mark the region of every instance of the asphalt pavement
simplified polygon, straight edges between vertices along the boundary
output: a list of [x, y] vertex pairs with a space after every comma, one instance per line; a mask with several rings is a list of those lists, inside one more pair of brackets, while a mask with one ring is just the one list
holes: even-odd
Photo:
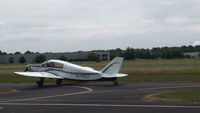
[[87, 83], [65, 84], [61, 86], [57, 86], [53, 83], [47, 83], [43, 88], [39, 88], [33, 83], [10, 83], [0, 84], [0, 89], [4, 88], [7, 89], [16, 89], [17, 92], [5, 94], [0, 94], [0, 113], [200, 113], [200, 103], [190, 103], [154, 102], [145, 101], [143, 97], [149, 94], [174, 90], [187, 89], [200, 89], [200, 82], [141, 82], [121, 83], [117, 86], [114, 86], [112, 82], [89, 82]]

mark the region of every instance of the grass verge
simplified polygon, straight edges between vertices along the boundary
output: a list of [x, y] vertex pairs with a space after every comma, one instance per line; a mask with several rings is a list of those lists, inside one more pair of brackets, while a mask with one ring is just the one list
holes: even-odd
[[[200, 59], [163, 59], [147, 60], [137, 59], [139, 60], [134, 60], [124, 61], [120, 73], [125, 73], [129, 75], [128, 77], [120, 78], [119, 77], [119, 81], [123, 82], [144, 81], [152, 82], [173, 81], [200, 81]], [[26, 68], [26, 64], [1, 64], [0, 67], [0, 82], [15, 82], [13, 83], [20, 82], [34, 82], [39, 79], [37, 78], [25, 77], [13, 74], [17, 71], [22, 71]], [[108, 62], [72, 62], [74, 63], [83, 66], [91, 67], [97, 70], [101, 70]], [[47, 81], [49, 81], [48, 78]]]
[[144, 100], [149, 101], [153, 101], [168, 102], [191, 102], [193, 103], [200, 102], [200, 89], [191, 89], [189, 90], [182, 90], [172, 91], [161, 93], [152, 94], [148, 95], [144, 98]]

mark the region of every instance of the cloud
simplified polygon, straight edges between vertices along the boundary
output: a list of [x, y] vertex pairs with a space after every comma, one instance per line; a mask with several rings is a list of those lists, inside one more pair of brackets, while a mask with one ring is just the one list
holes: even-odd
[[5, 21], [1, 21], [0, 19], [0, 26], [2, 23], [2, 25], [7, 23]]
[[194, 41], [192, 45], [195, 46], [200, 46], [200, 41], [195, 41], [195, 43]]
[[165, 1], [167, 0], [163, 1], [161, 1], [160, 4], [163, 5], [171, 6], [177, 4], [177, 1], [173, 0], [170, 1], [170, 0]]
[[198, 25], [189, 25], [182, 28], [186, 30], [186, 31], [195, 32], [200, 32], [200, 24]]
[[183, 24], [187, 22], [188, 20], [188, 18], [187, 17], [183, 17], [176, 16], [172, 17], [169, 17], [165, 19], [166, 22], [170, 24], [177, 25]]
[[13, 52], [26, 49], [37, 51], [66, 51], [87, 50], [113, 48], [125, 48], [129, 46], [137, 48], [150, 48], [156, 46], [178, 46], [187, 45], [190, 41], [199, 40], [200, 32], [200, 17], [199, 13], [200, 1], [194, 0], [122, 0], [55, 0], [7, 0], [5, 1], [0, 1], [0, 12], [1, 16], [0, 23], [0, 41], [1, 43], [0, 48], [4, 51]]

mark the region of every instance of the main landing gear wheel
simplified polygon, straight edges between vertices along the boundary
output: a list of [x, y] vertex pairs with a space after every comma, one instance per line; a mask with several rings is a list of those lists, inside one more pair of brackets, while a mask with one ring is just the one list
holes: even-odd
[[113, 81], [114, 85], [117, 86], [118, 84], [118, 82], [117, 81]]
[[62, 79], [56, 79], [56, 84], [60, 86], [62, 83]]
[[40, 80], [36, 82], [38, 86], [39, 87], [43, 87], [44, 83], [44, 78], [41, 78]]

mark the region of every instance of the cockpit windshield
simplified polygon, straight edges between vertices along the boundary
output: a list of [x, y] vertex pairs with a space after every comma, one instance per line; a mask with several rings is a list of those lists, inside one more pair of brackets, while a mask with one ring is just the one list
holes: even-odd
[[63, 68], [63, 64], [55, 62], [47, 62], [46, 65], [48, 67], [59, 68]]
[[41, 64], [41, 67], [46, 67], [46, 62], [45, 62]]

